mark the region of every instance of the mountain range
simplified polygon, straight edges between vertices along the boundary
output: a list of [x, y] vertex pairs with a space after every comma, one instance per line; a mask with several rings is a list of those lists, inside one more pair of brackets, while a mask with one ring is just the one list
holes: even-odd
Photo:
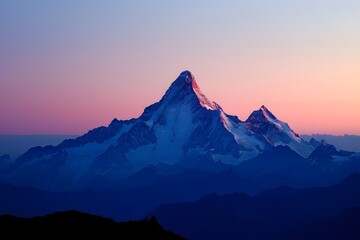
[[254, 112], [243, 122], [238, 117], [229, 115], [216, 103], [208, 99], [201, 91], [193, 75], [188, 71], [183, 71], [171, 85], [160, 101], [147, 107], [138, 119], [120, 120], [115, 119], [106, 127], [96, 128], [75, 139], [68, 139], [56, 146], [36, 147], [30, 149], [16, 160], [7, 173], [3, 175], [2, 180], [18, 185], [28, 185], [50, 191], [65, 191], [92, 188], [94, 182], [119, 181], [151, 164], [155, 165], [160, 164], [172, 165], [186, 162], [192, 164], [205, 159], [210, 162], [229, 165], [233, 166], [257, 156], [265, 151], [277, 146], [287, 146], [304, 158], [308, 157], [315, 148], [312, 144], [303, 140], [290, 128], [288, 124], [280, 120], [264, 106]]
[[[264, 191], [252, 196], [241, 192], [234, 192], [223, 194], [207, 194], [196, 200], [183, 202], [180, 198], [177, 202], [163, 204], [142, 215], [139, 219], [155, 217], [163, 227], [190, 239], [196, 240], [201, 239], [242, 239], [246, 240], [259, 239], [358, 239], [360, 235], [359, 227], [360, 211], [360, 173], [354, 173], [337, 184], [325, 187], [295, 188], [283, 186]], [[113, 216], [124, 213], [124, 196], [117, 195], [113, 192], [102, 192], [98, 194], [89, 191], [85, 192], [49, 193], [29, 187], [19, 187], [8, 185], [0, 185], [0, 213], [9, 213], [17, 216], [28, 217], [42, 215], [58, 211], [66, 212], [40, 218], [20, 219], [8, 216], [0, 216], [0, 225], [11, 227], [3, 230], [12, 230], [15, 225], [20, 229], [31, 226], [35, 226], [36, 231], [44, 226], [48, 226], [58, 231], [61, 222], [62, 230], [73, 229], [80, 230], [76, 226], [85, 226], [92, 225], [91, 230], [97, 232], [105, 227], [116, 234], [118, 227], [122, 229], [122, 233], [142, 231], [147, 225], [153, 233], [165, 234], [158, 224], [153, 221], [147, 222], [139, 221], [117, 226], [113, 220], [83, 214], [67, 210], [76, 209], [98, 215]], [[147, 193], [141, 192], [132, 202], [145, 203], [152, 200]], [[151, 189], [152, 196], [158, 193]], [[173, 193], [168, 190], [168, 196]], [[90, 232], [85, 230], [85, 234]]]

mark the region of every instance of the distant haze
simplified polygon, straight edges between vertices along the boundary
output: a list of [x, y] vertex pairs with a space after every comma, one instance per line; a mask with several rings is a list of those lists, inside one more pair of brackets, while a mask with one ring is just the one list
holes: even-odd
[[[36, 146], [56, 145], [62, 142], [63, 140], [71, 138], [76, 138], [78, 135], [0, 135], [0, 156], [4, 154], [9, 154], [12, 158], [16, 158], [25, 152], [30, 148]], [[308, 141], [313, 137], [314, 138], [320, 141], [323, 139], [327, 142], [334, 145], [339, 149], [349, 151], [360, 152], [360, 136], [354, 135], [346, 135], [342, 136], [328, 135], [315, 134], [313, 135], [302, 135], [301, 137]]]
[[36, 146], [56, 145], [66, 139], [71, 138], [75, 138], [75, 135], [0, 135], [0, 156], [5, 154], [9, 154], [11, 158], [16, 158], [25, 152], [30, 148]]
[[312, 135], [302, 135], [301, 137], [308, 141], [312, 138], [314, 138], [319, 141], [323, 140], [323, 139], [328, 143], [334, 145], [335, 145], [338, 150], [345, 150], [349, 151], [360, 152], [360, 136], [354, 135], [349, 135], [339, 136], [319, 134], [314, 134]]

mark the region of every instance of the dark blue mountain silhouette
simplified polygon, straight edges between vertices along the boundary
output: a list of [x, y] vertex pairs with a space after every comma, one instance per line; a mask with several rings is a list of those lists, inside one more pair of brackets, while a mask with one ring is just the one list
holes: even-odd
[[339, 214], [334, 217], [330, 217], [305, 226], [299, 228], [295, 230], [281, 240], [316, 240], [320, 239], [333, 240], [347, 239], [348, 240], [356, 240], [360, 239], [360, 208], [350, 208]]
[[171, 204], [164, 205], [154, 210], [150, 215], [156, 216], [160, 223], [166, 227], [192, 239], [276, 239], [283, 237], [301, 226], [323, 219], [334, 216], [349, 208], [356, 207], [360, 207], [360, 174], [356, 173], [347, 178], [339, 184], [330, 187], [297, 189], [286, 187], [280, 187], [260, 193], [253, 197], [242, 193], [238, 193], [222, 195], [213, 194], [205, 196], [198, 201], [194, 202]]
[[[2, 197], [0, 201], [0, 213], [9, 213], [21, 216], [30, 216], [44, 214], [62, 210], [75, 209], [87, 212], [95, 213], [120, 220], [135, 219], [140, 218], [156, 207], [162, 204], [186, 201], [194, 201], [207, 194], [215, 193], [222, 194], [237, 192], [244, 192], [248, 194], [255, 194], [263, 190], [285, 185], [296, 187], [324, 186], [336, 183], [348, 175], [360, 169], [359, 163], [356, 159], [339, 164], [325, 163], [320, 162], [316, 164], [312, 163], [310, 159], [303, 158], [287, 146], [278, 146], [236, 166], [232, 166], [219, 162], [215, 162], [210, 155], [172, 165], [164, 164], [149, 165], [126, 178], [117, 181], [99, 177], [88, 183], [92, 189], [59, 193], [49, 193], [28, 187], [17, 187], [10, 185], [0, 185], [0, 193]], [[56, 161], [50, 161], [43, 166], [51, 169], [56, 167]], [[57, 158], [60, 163], [63, 157], [60, 153]]]

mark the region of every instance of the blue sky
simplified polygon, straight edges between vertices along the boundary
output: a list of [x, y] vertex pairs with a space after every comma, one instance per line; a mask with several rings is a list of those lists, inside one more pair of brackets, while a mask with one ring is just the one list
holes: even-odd
[[204, 93], [211, 99], [217, 102], [230, 114], [239, 115], [243, 120], [254, 110], [264, 104], [280, 118], [288, 122], [297, 132], [304, 133], [360, 134], [360, 97], [358, 93], [360, 89], [360, 1], [284, 1], [66, 1], [34, 1], [2, 0], [0, 6], [0, 112], [3, 117], [0, 121], [0, 133], [35, 134], [79, 134], [98, 125], [106, 125], [113, 118], [129, 118], [138, 116], [146, 106], [158, 100], [181, 71], [187, 69], [192, 71]]

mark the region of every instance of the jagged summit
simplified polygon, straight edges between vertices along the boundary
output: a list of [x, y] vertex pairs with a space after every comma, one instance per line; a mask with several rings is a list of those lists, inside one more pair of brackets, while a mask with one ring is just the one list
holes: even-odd
[[192, 74], [189, 70], [186, 70], [184, 71], [180, 74], [178, 78], [184, 80], [185, 80], [186, 83], [192, 83], [193, 80], [195, 80], [193, 75]]
[[160, 101], [151, 105], [146, 108], [140, 118], [151, 123], [164, 120], [164, 116], [176, 109], [179, 110], [175, 113], [171, 113], [172, 116], [178, 115], [178, 117], [182, 118], [189, 113], [195, 111], [195, 109], [204, 109], [215, 111], [221, 109], [216, 103], [208, 99], [201, 91], [197, 83], [193, 74], [190, 71], [186, 70], [180, 73], [180, 74], [170, 86]]
[[181, 86], [185, 86], [192, 87], [192, 85], [195, 81], [195, 77], [194, 76], [189, 70], [186, 70], [180, 73], [180, 74], [172, 84], [170, 88], [174, 85], [178, 87]]
[[189, 101], [198, 101], [202, 107], [204, 107], [209, 110], [218, 110], [221, 108], [216, 103], [210, 100], [201, 92], [200, 88], [197, 83], [193, 74], [188, 70], [184, 70], [186, 71], [181, 72], [177, 78], [171, 85], [162, 99], [161, 102], [173, 102], [174, 100], [179, 101], [185, 101], [185, 99]]
[[280, 120], [267, 108], [263, 104], [259, 110], [254, 111], [245, 122], [247, 128], [254, 133], [262, 135], [272, 144], [276, 146], [285, 144], [289, 146], [294, 150], [301, 155], [305, 157], [309, 156], [311, 152], [314, 148], [311, 144], [304, 142], [297, 133], [293, 131], [287, 123]]
[[257, 123], [271, 121], [277, 120], [276, 116], [272, 114], [270, 110], [263, 105], [262, 105], [259, 110], [257, 110], [251, 113], [251, 114], [246, 121], [247, 122], [255, 122]]
[[260, 109], [258, 110], [261, 110], [262, 114], [267, 118], [270, 118], [275, 120], [277, 119], [275, 115], [272, 114], [265, 105], [262, 105]]

